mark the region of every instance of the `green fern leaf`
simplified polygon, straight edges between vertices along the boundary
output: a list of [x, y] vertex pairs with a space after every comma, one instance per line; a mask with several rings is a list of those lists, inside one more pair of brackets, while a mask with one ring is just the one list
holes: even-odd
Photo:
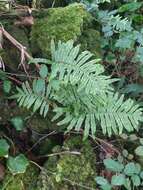
[[51, 79], [57, 78], [62, 81], [63, 80], [65, 84], [68, 84], [69, 82], [73, 85], [78, 85], [78, 90], [80, 91], [84, 89], [85, 89], [86, 93], [89, 94], [101, 94], [105, 93], [109, 91], [113, 91], [113, 88], [109, 85], [112, 83], [116, 81], [118, 79], [112, 79], [108, 76], [103, 75], [104, 69], [102, 65], [96, 63], [99, 62], [99, 59], [90, 60], [93, 55], [93, 54], [87, 51], [85, 51], [80, 54], [79, 53], [79, 45], [74, 47], [73, 45], [73, 41], [71, 39], [69, 42], [63, 43], [59, 42], [57, 48], [55, 48], [55, 44], [54, 46], [52, 41], [52, 55], [53, 61], [52, 68]]
[[[33, 111], [36, 112], [38, 110], [40, 110], [40, 115], [43, 115], [45, 117], [47, 115], [49, 108], [50, 101], [49, 100], [50, 88], [51, 87], [47, 86], [47, 90], [44, 90], [43, 93], [39, 94], [35, 91], [32, 89], [31, 88], [28, 82], [24, 82], [26, 83], [23, 83], [22, 88], [21, 90], [18, 86], [17, 88], [18, 94], [17, 93], [14, 97], [17, 99], [17, 103], [18, 102], [20, 106], [26, 107], [27, 109], [31, 109], [29, 108], [33, 107]], [[32, 82], [35, 83], [35, 81]]]

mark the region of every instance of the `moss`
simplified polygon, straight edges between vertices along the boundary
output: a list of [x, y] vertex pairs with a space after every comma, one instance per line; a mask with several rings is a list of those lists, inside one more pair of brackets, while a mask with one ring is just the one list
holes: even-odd
[[39, 171], [36, 166], [30, 165], [27, 169], [25, 173], [23, 174], [18, 174], [14, 176], [13, 176], [8, 172], [5, 178], [3, 184], [3, 188], [4, 186], [6, 190], [23, 190], [21, 189], [28, 190], [36, 190], [37, 176], [38, 178]]
[[[49, 174], [51, 173], [47, 173], [47, 183], [46, 181], [47, 190], [71, 190], [75, 189], [77, 190], [81, 190], [83, 189], [82, 184], [94, 189], [95, 189], [95, 183], [94, 179], [96, 175], [95, 162], [96, 162], [95, 155], [89, 141], [84, 141], [84, 143], [80, 137], [73, 137], [65, 141], [61, 151], [69, 150], [70, 151], [80, 152], [80, 155], [67, 153], [65, 154], [58, 154], [61, 156], [56, 156], [50, 157], [50, 158], [45, 164], [45, 168], [49, 171], [53, 171], [54, 175]], [[76, 185], [80, 183], [81, 186]]]
[[81, 45], [81, 49], [84, 50], [88, 50], [92, 52], [95, 56], [100, 58], [101, 56], [101, 40], [100, 33], [98, 31], [91, 28], [92, 29], [88, 29], [83, 32], [81, 37], [79, 38], [79, 42]]
[[84, 9], [83, 5], [75, 3], [63, 8], [59, 7], [60, 8], [52, 8], [47, 10], [47, 16], [44, 17], [37, 20], [34, 25], [32, 29], [31, 38], [32, 47], [35, 54], [37, 53], [35, 49], [37, 45], [44, 55], [45, 56], [49, 55], [50, 51], [50, 45], [51, 39], [55, 39], [55, 41], [60, 41], [58, 40], [66, 41], [72, 39], [74, 39], [76, 42], [78, 38], [82, 33], [84, 26], [89, 24], [88, 23], [91, 21], [91, 17], [89, 13]]
[[59, 132], [60, 130], [61, 132], [61, 128], [58, 127], [57, 124], [51, 121], [53, 117], [53, 112], [49, 111], [49, 112], [46, 118], [44, 118], [37, 113], [38, 114], [35, 114], [29, 119], [28, 124], [29, 128], [31, 128], [31, 129], [36, 131], [40, 133], [42, 133], [55, 130]]

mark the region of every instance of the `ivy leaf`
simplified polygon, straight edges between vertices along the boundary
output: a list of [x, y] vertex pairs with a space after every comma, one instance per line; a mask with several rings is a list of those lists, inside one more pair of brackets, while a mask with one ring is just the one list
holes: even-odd
[[129, 36], [128, 33], [126, 36], [122, 37], [120, 37], [117, 41], [115, 45], [117, 48], [125, 49], [129, 49], [133, 47], [134, 43], [134, 41], [132, 37], [133, 36]]
[[140, 62], [143, 63], [143, 47], [138, 47], [136, 51], [135, 58], [135, 60]]
[[124, 167], [123, 164], [122, 164], [117, 161], [113, 160], [109, 158], [110, 159], [106, 159], [103, 161], [105, 166], [107, 166], [105, 167], [111, 171], [116, 172], [121, 172], [122, 171]]
[[129, 178], [126, 178], [124, 186], [125, 186], [127, 190], [131, 190], [131, 182]]
[[143, 145], [143, 138], [140, 138], [139, 140], [141, 145]]
[[114, 187], [114, 184], [116, 186], [120, 186], [124, 185], [125, 181], [125, 175], [121, 174], [119, 175], [113, 175], [112, 178], [111, 183]]
[[6, 140], [4, 139], [0, 139], [0, 157], [8, 157], [8, 152], [10, 147]]
[[136, 155], [141, 156], [143, 156], [143, 146], [138, 146], [135, 150]]
[[47, 77], [48, 73], [48, 69], [46, 65], [42, 65], [40, 69], [40, 72], [39, 73], [42, 78], [43, 78]]
[[13, 118], [12, 117], [11, 122], [16, 130], [18, 131], [22, 131], [24, 127], [24, 122], [22, 118], [18, 116]]
[[136, 165], [132, 162], [129, 163], [125, 166], [124, 173], [129, 176], [131, 176], [135, 174], [138, 174], [140, 171], [140, 167], [139, 169], [138, 165]]
[[102, 185], [103, 186], [108, 184], [108, 182], [104, 177], [98, 176], [95, 178], [95, 182], [96, 181], [98, 185]]
[[137, 175], [133, 175], [131, 178], [134, 186], [139, 186], [141, 184], [140, 177]]
[[143, 179], [143, 170], [140, 174], [141, 179]]
[[112, 190], [112, 186], [109, 184], [105, 184], [107, 185], [102, 185], [101, 188], [103, 190]]
[[10, 170], [13, 175], [20, 173], [24, 173], [25, 172], [27, 167], [29, 164], [29, 162], [26, 157], [22, 154], [19, 155], [15, 157], [11, 157], [11, 155], [8, 159], [7, 164], [8, 169]]

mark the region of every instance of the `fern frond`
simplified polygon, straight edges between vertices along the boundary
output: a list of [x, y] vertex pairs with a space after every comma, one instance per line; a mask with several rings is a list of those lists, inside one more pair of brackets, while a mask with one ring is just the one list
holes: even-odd
[[109, 21], [109, 26], [110, 24], [113, 28], [114, 29], [117, 31], [121, 32], [124, 31], [131, 31], [132, 30], [131, 23], [127, 18], [123, 18], [119, 15], [113, 16], [112, 14]]
[[138, 104], [134, 104], [134, 101], [130, 99], [124, 101], [124, 96], [123, 94], [120, 98], [117, 92], [115, 95], [112, 95], [108, 96], [106, 104], [98, 109], [97, 119], [100, 121], [103, 133], [105, 134], [107, 133], [110, 137], [113, 132], [116, 134], [122, 134], [122, 133], [124, 129], [128, 131], [129, 132], [133, 131], [135, 129], [137, 130], [139, 125], [139, 121], [142, 121], [142, 113], [143, 109], [140, 108]]
[[[64, 119], [59, 122], [58, 125], [68, 124], [67, 125], [67, 130], [69, 131], [73, 129], [78, 131], [82, 129], [83, 131], [84, 129], [84, 136], [86, 137], [90, 134], [93, 136], [95, 136], [97, 126], [101, 126], [103, 134], [108, 134], [110, 137], [113, 133], [117, 135], [118, 134], [122, 134], [123, 131], [126, 130], [129, 132], [133, 131], [135, 129], [137, 130], [139, 125], [139, 121], [142, 121], [142, 112], [143, 110], [136, 104], [134, 104], [134, 101], [130, 99], [124, 101], [124, 96], [119, 97], [117, 93], [114, 95], [107, 96], [103, 104], [97, 104], [97, 98], [96, 98], [91, 97], [95, 100], [90, 102], [91, 99], [88, 99], [88, 101], [82, 101], [85, 103], [81, 103], [79, 107], [78, 101], [73, 103], [70, 102], [65, 104], [64, 107], [58, 107], [54, 110], [56, 113], [55, 117], [52, 119], [54, 120], [62, 116], [63, 117], [64, 115]], [[68, 101], [68, 97], [70, 101], [71, 101], [71, 94], [69, 97], [64, 96], [63, 100]], [[84, 99], [84, 95], [82, 94], [80, 98], [83, 100]], [[78, 95], [78, 99], [79, 97], [81, 95]]]
[[129, 99], [124, 101], [124, 96], [119, 97], [118, 93], [114, 94], [113, 89], [110, 84], [116, 80], [109, 77], [103, 74], [104, 70], [103, 66], [96, 63], [100, 60], [96, 59], [91, 61], [92, 54], [90, 52], [86, 51], [79, 53], [79, 46], [73, 46], [73, 41], [71, 40], [65, 43], [58, 42], [58, 47], [56, 47], [53, 41], [51, 47], [52, 56], [51, 73], [50, 78], [48, 78], [48, 84], [45, 83], [45, 79], [41, 78], [33, 81], [33, 87], [30, 87], [28, 82], [23, 83], [22, 88], [17, 88], [18, 94], [14, 97], [18, 99], [17, 100], [20, 106], [23, 106], [29, 109], [29, 108], [33, 107], [33, 111], [39, 110], [41, 115], [45, 117], [48, 112], [49, 108], [50, 102], [53, 102], [53, 108], [56, 113], [52, 121], [59, 119], [58, 125], [63, 125], [67, 126], [67, 132], [73, 129], [78, 131], [83, 130], [85, 139], [90, 134], [94, 137], [96, 133], [97, 129], [100, 125], [103, 132], [109, 136], [113, 134], [121, 134], [125, 130], [129, 132], [138, 129], [139, 123], [142, 119], [142, 110], [139, 105], [135, 104], [133, 100]]
[[17, 87], [17, 89], [18, 93], [15, 95], [15, 99], [16, 97], [18, 104], [19, 102], [19, 106], [22, 106], [28, 109], [31, 109], [29, 108], [33, 107], [33, 111], [36, 112], [38, 110], [40, 111], [40, 115], [43, 115], [45, 117], [47, 114], [49, 109], [49, 105], [50, 103], [49, 98], [50, 92], [51, 90], [49, 86], [46, 87], [48, 88], [44, 90], [42, 94], [39, 94], [34, 91], [30, 86], [28, 82], [26, 80], [26, 82], [22, 84], [22, 88]]
[[64, 81], [65, 84], [71, 83], [71, 85], [78, 85], [78, 90], [80, 91], [84, 89], [85, 89], [86, 93], [89, 94], [101, 94], [112, 91], [114, 89], [109, 85], [112, 83], [117, 80], [116, 79], [112, 79], [108, 76], [103, 75], [104, 69], [102, 65], [96, 63], [99, 62], [99, 59], [90, 60], [93, 55], [93, 54], [87, 51], [85, 51], [81, 53], [79, 53], [79, 45], [74, 47], [73, 45], [73, 41], [71, 39], [69, 42], [63, 43], [59, 42], [57, 47], [56, 49], [53, 41], [52, 44], [52, 57], [53, 61], [52, 68], [51, 78], [55, 78], [58, 77], [58, 79]]
[[125, 31], [129, 31], [128, 32], [132, 31], [131, 20], [130, 22], [127, 18], [123, 18], [118, 14], [119, 15], [114, 15], [117, 14], [117, 10], [112, 10], [114, 11], [99, 11], [98, 14], [98, 18], [100, 23], [102, 23], [102, 30], [104, 33], [105, 37], [109, 37], [113, 35], [115, 33], [113, 32], [118, 33]]

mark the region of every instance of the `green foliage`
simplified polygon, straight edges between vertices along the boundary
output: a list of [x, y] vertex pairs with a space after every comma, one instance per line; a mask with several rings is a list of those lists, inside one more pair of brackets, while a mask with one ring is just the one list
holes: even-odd
[[39, 72], [40, 76], [43, 78], [47, 77], [48, 71], [48, 69], [46, 65], [42, 65]]
[[130, 2], [132, 3], [127, 3], [119, 7], [118, 11], [121, 13], [126, 12], [133, 12], [139, 9], [139, 7], [140, 9], [143, 3], [141, 2]]
[[19, 155], [15, 157], [9, 156], [8, 160], [7, 161], [7, 166], [10, 171], [13, 175], [21, 173], [24, 173], [25, 172], [28, 165], [29, 165], [29, 161], [28, 160], [23, 154], [19, 154]]
[[9, 94], [11, 90], [12, 84], [13, 83], [9, 80], [7, 75], [6, 72], [5, 72], [1, 70], [0, 71], [0, 80], [4, 81], [3, 82], [3, 89], [4, 93]]
[[111, 171], [116, 172], [121, 172], [122, 171], [124, 167], [122, 163], [120, 163], [117, 161], [110, 159], [105, 159], [104, 161], [104, 165], [107, 166], [105, 167]]
[[135, 59], [140, 62], [143, 63], [143, 47], [138, 47], [136, 52]]
[[0, 157], [8, 157], [9, 150], [10, 146], [9, 145], [5, 139], [0, 139]]
[[[94, 177], [96, 174], [96, 166], [95, 168], [96, 160], [96, 156], [90, 143], [88, 140], [82, 141], [82, 137], [78, 136], [73, 136], [75, 137], [70, 136], [72, 137], [66, 139], [62, 147], [58, 146], [56, 146], [52, 149], [53, 155], [52, 157], [48, 157], [50, 158], [45, 162], [44, 167], [40, 174], [38, 182], [38, 188], [40, 189], [44, 188], [47, 190], [68, 190], [73, 188], [73, 187], [79, 190], [83, 190], [85, 186], [90, 188], [91, 189], [96, 189], [96, 182], [94, 181]], [[69, 153], [64, 154], [60, 153], [63, 151], [67, 151], [68, 149]], [[55, 153], [59, 153], [57, 157]], [[68, 179], [69, 181], [65, 180]]]
[[11, 120], [11, 122], [16, 130], [18, 131], [22, 131], [24, 128], [24, 122], [22, 118], [17, 116], [18, 117], [13, 117]]
[[111, 184], [114, 186], [120, 186], [124, 185], [125, 181], [125, 176], [122, 174], [118, 174], [120, 175], [115, 175], [112, 177]]
[[13, 174], [7, 170], [6, 173], [5, 177], [3, 181], [2, 188], [8, 190], [23, 190], [21, 189], [25, 188], [25, 190], [39, 190], [36, 188], [37, 178], [38, 180], [39, 171], [37, 167], [32, 164], [29, 164], [29, 165], [26, 170], [25, 173], [21, 173], [13, 176]]
[[33, 83], [33, 88], [32, 90], [28, 82], [24, 83], [23, 82], [22, 89], [21, 89], [18, 87], [17, 86], [17, 90], [19, 93], [15, 96], [13, 97], [16, 97], [19, 104], [21, 106], [27, 107], [28, 109], [32, 107], [33, 105], [33, 110], [34, 112], [38, 110], [40, 107], [40, 114], [44, 116], [45, 117], [47, 115], [49, 108], [50, 101], [49, 100], [50, 90], [51, 92], [50, 86], [47, 86], [47, 88], [44, 88], [43, 87], [45, 87], [45, 82], [41, 90], [42, 90], [42, 93], [39, 92], [39, 88], [37, 91], [37, 87], [39, 87], [39, 81], [39, 80], [34, 80]]
[[136, 156], [137, 155], [141, 157], [143, 156], [143, 139], [141, 138], [139, 138], [140, 145], [135, 149]]
[[[17, 100], [20, 106], [24, 106], [28, 109], [32, 107], [34, 112], [39, 110], [41, 115], [46, 116], [50, 105], [54, 108], [55, 115], [52, 121], [59, 119], [58, 125], [67, 125], [67, 131], [74, 129], [78, 131], [84, 128], [84, 135], [85, 139], [90, 133], [94, 137], [100, 122], [103, 133], [110, 136], [114, 133], [117, 134], [121, 134], [125, 129], [130, 132], [138, 128], [139, 121], [142, 121], [142, 110], [139, 105], [135, 104], [133, 100], [129, 99], [125, 101], [123, 95], [119, 97], [118, 93], [114, 93], [114, 88], [110, 85], [118, 79], [112, 79], [108, 76], [104, 75], [104, 69], [102, 65], [97, 63], [100, 59], [91, 59], [92, 55], [90, 52], [86, 51], [79, 53], [79, 45], [74, 47], [72, 40], [65, 43], [58, 42], [57, 48], [52, 40], [51, 46], [52, 61], [50, 61], [51, 71], [49, 74], [47, 69], [46, 72], [41, 71], [43, 64], [40, 70], [40, 75], [42, 78], [33, 81], [33, 87], [30, 87], [28, 82], [23, 83], [22, 88], [17, 87], [18, 94], [14, 96]], [[48, 85], [43, 78], [48, 76], [49, 82]]]
[[126, 164], [117, 160], [114, 160], [110, 158], [104, 160], [104, 164], [107, 170], [111, 171], [115, 173], [112, 177], [110, 182], [106, 179], [104, 177], [98, 176], [95, 179], [98, 185], [100, 185], [100, 186], [102, 190], [106, 190], [106, 185], [107, 187], [107, 189], [111, 190], [113, 186], [114, 187], [119, 186], [123, 187], [128, 190], [131, 190], [133, 186], [134, 187], [137, 187], [141, 185], [143, 181], [142, 180], [142, 172], [140, 164], [132, 162], [130, 162]]
[[131, 21], [130, 21], [126, 18], [122, 18], [121, 16], [117, 14], [118, 15], [114, 15], [118, 12], [116, 11], [110, 11], [112, 12], [104, 11], [99, 11], [98, 15], [98, 19], [99, 21], [102, 25], [102, 30], [104, 33], [105, 37], [109, 37], [113, 35], [115, 33], [119, 33], [125, 31], [131, 31], [132, 29], [131, 25]]

